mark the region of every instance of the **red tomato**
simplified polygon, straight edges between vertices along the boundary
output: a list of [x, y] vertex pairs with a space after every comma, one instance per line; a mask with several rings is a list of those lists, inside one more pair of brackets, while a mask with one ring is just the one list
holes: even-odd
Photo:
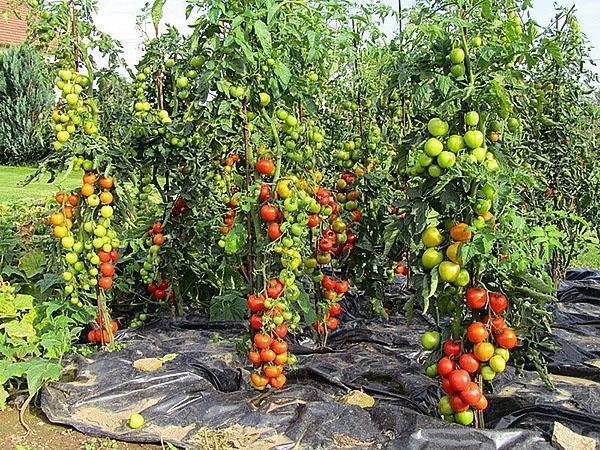
[[464, 402], [463, 401], [458, 395], [453, 395], [450, 400], [450, 404], [453, 411], [456, 412], [461, 412], [466, 411], [469, 407], [469, 405]]
[[90, 330], [87, 335], [87, 338], [89, 342], [94, 342], [96, 341], [95, 336], [95, 330]]
[[322, 235], [324, 238], [332, 240], [335, 239], [336, 235], [335, 231], [331, 228], [325, 228], [327, 229], [323, 230]]
[[321, 252], [326, 252], [331, 251], [334, 245], [334, 241], [332, 239], [326, 238], [321, 238], [319, 242], [319, 248]]
[[113, 262], [117, 262], [118, 260], [119, 255], [118, 251], [113, 249], [113, 250], [110, 251], [109, 256], [110, 254], [110, 258]]
[[450, 395], [452, 395], [456, 394], [456, 392], [452, 387], [448, 378], [442, 378], [441, 387], [441, 389], [445, 392]]
[[462, 401], [471, 406], [476, 405], [479, 401], [482, 395], [481, 391], [478, 385], [474, 382], [469, 382], [465, 388], [459, 393], [459, 395]]
[[274, 334], [278, 337], [282, 339], [286, 336], [288, 332], [288, 328], [286, 324], [284, 323], [282, 323], [282, 324], [273, 329]]
[[504, 294], [490, 294], [490, 306], [493, 311], [497, 314], [501, 314], [507, 309], [508, 305], [508, 300]]
[[262, 360], [259, 352], [253, 350], [249, 352], [249, 358], [251, 362], [255, 365], [260, 365], [262, 362]]
[[272, 205], [266, 204], [261, 207], [260, 212], [261, 216], [265, 221], [270, 222], [274, 221], [276, 220], [278, 216], [278, 212], [277, 208]]
[[260, 191], [259, 198], [261, 201], [265, 201], [269, 199], [271, 195], [271, 189], [269, 185], [262, 184]]
[[470, 342], [476, 344], [484, 341], [488, 338], [489, 334], [488, 330], [483, 323], [479, 322], [474, 322], [468, 326], [467, 331], [467, 337]]
[[336, 285], [337, 283], [334, 279], [327, 275], [325, 275], [322, 280], [321, 283], [324, 289], [329, 290], [335, 290]]
[[262, 327], [262, 317], [256, 314], [252, 314], [252, 315], [250, 318], [250, 326], [254, 329], [261, 329]]
[[461, 354], [461, 345], [460, 341], [456, 341], [448, 340], [444, 342], [443, 349], [445, 355], [449, 357], [455, 357]]
[[101, 288], [105, 290], [109, 290], [113, 285], [113, 281], [111, 277], [101, 277], [99, 280], [98, 284]]
[[468, 372], [463, 369], [455, 369], [448, 375], [448, 379], [452, 388], [453, 389], [458, 392], [464, 390], [467, 385], [470, 381], [470, 377]]
[[336, 316], [340, 314], [341, 312], [341, 307], [340, 303], [332, 303], [329, 307], [328, 314], [332, 316]]
[[276, 354], [282, 354], [287, 352], [288, 350], [288, 344], [284, 341], [280, 340], [276, 340], [271, 344], [271, 348], [275, 353]]
[[113, 264], [109, 262], [105, 262], [107, 263], [102, 263], [100, 267], [100, 271], [103, 275], [107, 277], [111, 277], [113, 276], [115, 272], [115, 268]]
[[260, 349], [266, 349], [270, 347], [272, 340], [272, 339], [269, 335], [261, 333], [257, 333], [254, 337], [253, 341], [256, 346]]
[[250, 295], [247, 302], [249, 309], [253, 312], [258, 312], [264, 309], [264, 302], [265, 300], [263, 296], [258, 296]]
[[283, 369], [284, 368], [280, 365], [272, 365], [268, 366], [264, 366], [263, 369], [265, 376], [269, 378], [274, 378], [278, 376], [282, 373]]
[[268, 281], [267, 286], [267, 294], [269, 298], [271, 298], [275, 299], [281, 297], [284, 293], [284, 287], [282, 283], [277, 279], [273, 278]]
[[321, 222], [320, 216], [317, 214], [312, 214], [314, 215], [310, 215], [308, 221], [308, 226], [312, 228], [313, 228], [319, 225]]
[[337, 318], [333, 317], [332, 317], [327, 320], [327, 327], [329, 330], [333, 330], [337, 328], [339, 323]]
[[158, 289], [158, 285], [157, 287], [156, 283], [150, 283], [149, 285], [148, 283], [147, 289], [150, 293], [154, 294]]
[[477, 289], [472, 287], [467, 290], [465, 297], [466, 302], [469, 307], [474, 309], [478, 309], [484, 307], [487, 302], [487, 291], [484, 289]]
[[260, 352], [260, 356], [262, 361], [265, 362], [271, 362], [275, 360], [276, 354], [274, 351], [269, 348], [263, 348]]
[[338, 294], [342, 294], [346, 293], [349, 289], [349, 283], [346, 281], [342, 281], [338, 283], [337, 282], [335, 289], [335, 290]]
[[279, 224], [275, 222], [271, 222], [268, 227], [268, 233], [269, 237], [271, 240], [275, 240], [279, 239], [282, 235]]
[[454, 361], [453, 361], [448, 357], [442, 357], [438, 362], [438, 371], [439, 375], [443, 377], [447, 377], [453, 370], [455, 370], [456, 365]]
[[161, 222], [157, 222], [152, 226], [152, 230], [155, 234], [159, 234], [162, 233], [163, 229], [163, 226]]
[[167, 279], [162, 279], [159, 285], [159, 289], [166, 290], [169, 288], [169, 283]]
[[155, 298], [160, 299], [161, 299], [165, 298], [167, 294], [165, 290], [157, 289], [154, 293]]
[[515, 347], [517, 343], [517, 337], [515, 333], [512, 329], [508, 328], [504, 328], [497, 331], [494, 337], [498, 345], [507, 349], [511, 349]]
[[466, 353], [461, 355], [458, 361], [460, 368], [465, 370], [469, 373], [475, 373], [479, 369], [480, 363], [475, 357], [473, 353]]
[[265, 175], [273, 175], [275, 171], [275, 167], [274, 162], [270, 160], [265, 158], [260, 158], [257, 162], [255, 166], [256, 169], [260, 174]]
[[99, 250], [97, 254], [100, 259], [101, 262], [104, 263], [109, 262], [111, 259], [110, 253], [103, 251], [105, 250]]
[[496, 317], [492, 318], [488, 315], [486, 315], [483, 320], [483, 323], [489, 326], [491, 326], [492, 332], [495, 332], [505, 327], [505, 319], [501, 316]]

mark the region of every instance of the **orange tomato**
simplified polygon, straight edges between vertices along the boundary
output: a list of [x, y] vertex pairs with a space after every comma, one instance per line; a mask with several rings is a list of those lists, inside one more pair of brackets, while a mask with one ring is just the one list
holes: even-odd
[[484, 362], [489, 360], [494, 354], [495, 349], [492, 343], [486, 342], [482, 342], [475, 345], [473, 350], [476, 358], [480, 361]]
[[114, 181], [113, 177], [101, 177], [99, 181], [100, 185], [103, 189], [109, 189], [113, 187], [114, 185]]
[[74, 207], [71, 205], [67, 205], [66, 207], [65, 205], [63, 212], [64, 216], [68, 219], [72, 219], [74, 212]]
[[67, 195], [66, 192], [62, 191], [60, 191], [56, 194], [55, 199], [59, 204], [63, 204], [66, 200], [67, 199]]
[[72, 206], [77, 206], [79, 202], [79, 195], [76, 193], [72, 193], [68, 198], [68, 203]]
[[453, 240], [457, 242], [463, 242], [470, 241], [472, 237], [472, 232], [465, 229], [470, 225], [464, 223], [460, 223], [453, 226], [450, 230], [450, 234]]
[[93, 185], [89, 184], [84, 184], [81, 189], [81, 194], [86, 197], [88, 197], [94, 194], [94, 189]]
[[96, 183], [97, 179], [97, 175], [94, 173], [90, 173], [92, 172], [85, 174], [83, 177], [83, 183], [86, 184], [94, 185]]
[[100, 201], [104, 204], [108, 204], [112, 203], [113, 199], [113, 195], [109, 192], [107, 191], [103, 191], [100, 195]]

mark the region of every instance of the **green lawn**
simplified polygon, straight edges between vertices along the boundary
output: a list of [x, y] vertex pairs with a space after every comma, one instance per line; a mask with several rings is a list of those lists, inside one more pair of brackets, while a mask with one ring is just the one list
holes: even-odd
[[20, 187], [19, 184], [24, 181], [27, 177], [35, 172], [35, 168], [27, 167], [20, 167], [0, 166], [0, 203], [7, 203], [24, 200], [29, 201], [43, 199], [56, 192], [60, 189], [75, 189], [80, 183], [81, 172], [72, 172], [67, 178], [56, 183], [48, 183], [49, 175], [47, 175], [38, 181], [31, 183], [26, 186]]

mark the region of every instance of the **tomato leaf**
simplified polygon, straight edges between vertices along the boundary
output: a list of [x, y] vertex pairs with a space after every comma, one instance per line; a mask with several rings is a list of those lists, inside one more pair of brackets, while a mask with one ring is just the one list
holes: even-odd
[[267, 54], [271, 53], [272, 47], [272, 40], [271, 35], [266, 24], [262, 20], [257, 20], [254, 24], [254, 30], [257, 38], [261, 45], [263, 49]]

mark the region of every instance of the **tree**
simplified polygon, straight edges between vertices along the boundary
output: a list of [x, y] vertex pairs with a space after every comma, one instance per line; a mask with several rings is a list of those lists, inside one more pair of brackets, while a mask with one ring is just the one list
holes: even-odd
[[48, 148], [45, 144], [48, 114], [53, 102], [53, 95], [46, 63], [39, 53], [29, 45], [11, 46], [6, 53], [0, 54], [0, 115], [3, 119], [0, 123], [0, 163], [5, 164], [17, 164], [37, 162], [47, 154]]

